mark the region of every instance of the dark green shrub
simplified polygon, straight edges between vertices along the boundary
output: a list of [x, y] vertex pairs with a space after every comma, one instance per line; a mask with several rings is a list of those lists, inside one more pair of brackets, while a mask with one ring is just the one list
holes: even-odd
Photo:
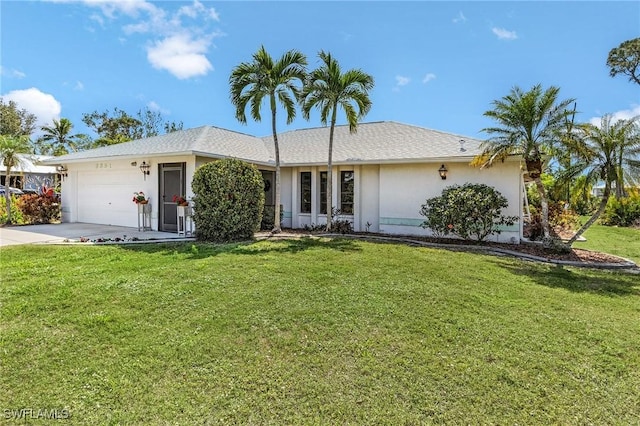
[[489, 235], [501, 233], [500, 226], [511, 226], [519, 219], [514, 216], [505, 216], [500, 212], [509, 205], [507, 199], [498, 191], [488, 185], [467, 183], [461, 186], [456, 185], [445, 188], [441, 196], [427, 199], [425, 204], [421, 207], [420, 214], [427, 218], [421, 226], [430, 229], [437, 236], [445, 236], [452, 234], [464, 239], [482, 241]]
[[611, 197], [608, 201], [606, 208], [601, 218], [601, 223], [610, 226], [624, 226], [624, 227], [638, 224], [640, 221], [640, 194], [630, 194], [629, 197], [618, 199]]
[[23, 195], [18, 198], [16, 204], [22, 215], [22, 219], [24, 223], [33, 224], [41, 224], [54, 222], [60, 220], [60, 205], [58, 197], [51, 191], [43, 195], [29, 194]]
[[196, 227], [196, 237], [201, 240], [217, 242], [225, 242], [250, 239], [259, 228], [264, 204], [264, 185], [262, 176], [255, 166], [236, 159], [225, 159], [205, 164], [197, 169], [194, 175], [192, 186], [194, 194], [194, 220]]
[[[265, 205], [263, 209], [262, 220], [260, 226], [260, 230], [266, 230], [270, 231], [274, 229], [275, 223], [274, 217], [275, 217], [275, 205]], [[281, 204], [280, 213], [280, 222], [282, 225], [282, 221], [284, 214], [283, 206]]]

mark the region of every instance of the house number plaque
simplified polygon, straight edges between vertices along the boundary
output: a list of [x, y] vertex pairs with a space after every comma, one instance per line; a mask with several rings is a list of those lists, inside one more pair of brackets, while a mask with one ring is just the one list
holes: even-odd
[[111, 163], [96, 163], [96, 168], [99, 169], [110, 169], [111, 167]]

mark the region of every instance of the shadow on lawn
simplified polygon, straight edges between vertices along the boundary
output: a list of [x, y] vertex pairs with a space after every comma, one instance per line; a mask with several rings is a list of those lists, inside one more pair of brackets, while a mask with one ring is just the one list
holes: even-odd
[[541, 265], [534, 267], [527, 263], [520, 263], [516, 264], [497, 260], [492, 261], [515, 275], [528, 277], [538, 284], [553, 288], [563, 288], [573, 292], [585, 292], [609, 296], [640, 296], [640, 288], [637, 275], [623, 272], [602, 271], [567, 268], [560, 265], [555, 266]]
[[323, 239], [304, 237], [297, 239], [281, 239], [252, 241], [222, 244], [218, 244], [203, 242], [195, 242], [187, 243], [183, 242], [137, 245], [120, 246], [124, 249], [138, 252], [151, 253], [165, 253], [170, 256], [179, 253], [188, 254], [188, 259], [200, 259], [222, 255], [261, 255], [269, 253], [297, 253], [303, 251], [318, 249], [330, 249], [340, 251], [360, 251], [357, 241], [346, 239]]

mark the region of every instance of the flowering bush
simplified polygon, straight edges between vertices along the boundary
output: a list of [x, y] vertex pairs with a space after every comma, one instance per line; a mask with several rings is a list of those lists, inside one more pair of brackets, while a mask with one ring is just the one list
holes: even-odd
[[174, 195], [173, 200], [176, 204], [180, 206], [184, 206], [188, 205], [188, 201], [184, 196]]
[[144, 204], [148, 202], [148, 200], [145, 195], [144, 192], [140, 191], [141, 192], [135, 192], [133, 197], [132, 201], [137, 204]]

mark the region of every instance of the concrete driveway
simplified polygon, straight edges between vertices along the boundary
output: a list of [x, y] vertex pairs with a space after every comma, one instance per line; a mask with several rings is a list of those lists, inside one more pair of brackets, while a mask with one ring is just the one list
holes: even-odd
[[63, 223], [59, 224], [52, 224], [0, 227], [0, 246], [5, 246], [21, 244], [52, 244], [70, 242], [80, 242], [81, 238], [91, 241], [101, 240], [106, 241], [113, 241], [117, 238], [125, 242], [139, 241], [192, 240], [194, 238], [186, 238], [175, 233], [153, 231], [139, 232], [137, 228], [80, 223]]

